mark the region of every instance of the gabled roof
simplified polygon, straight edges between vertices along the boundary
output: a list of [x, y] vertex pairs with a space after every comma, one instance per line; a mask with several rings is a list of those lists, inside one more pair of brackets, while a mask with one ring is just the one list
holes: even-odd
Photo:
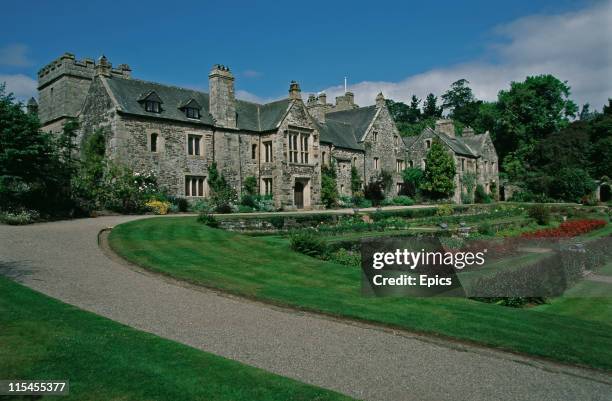
[[335, 146], [348, 149], [359, 150], [364, 150], [363, 145], [358, 142], [358, 138], [353, 127], [349, 123], [326, 119], [325, 123], [316, 122], [318, 128], [320, 133], [320, 141], [323, 142], [331, 143]]
[[[213, 121], [209, 108], [209, 94], [204, 92], [135, 79], [128, 79], [117, 77], [113, 77], [109, 79], [104, 78], [107, 85], [121, 112], [128, 114], [166, 119], [187, 122], [195, 124], [213, 125]], [[266, 104], [259, 104], [240, 100], [236, 100], [237, 127], [244, 130], [253, 131], [267, 131], [276, 128], [281, 121], [288, 109], [291, 101], [287, 98], [279, 101]], [[148, 97], [151, 93], [155, 93], [163, 102], [164, 107], [161, 113], [153, 114], [146, 112], [138, 101]], [[188, 119], [181, 108], [192, 102], [196, 102], [201, 108], [199, 121]]]
[[202, 108], [202, 106], [195, 100], [196, 99], [191, 98], [187, 99], [180, 104], [179, 104], [178, 108], [181, 109], [188, 108], [186, 107], [195, 108], [201, 110]]
[[467, 136], [461, 137], [464, 142], [475, 154], [480, 155], [482, 154], [482, 150], [486, 141], [489, 136], [488, 132], [486, 133], [477, 135]]
[[328, 113], [325, 116], [326, 121], [332, 120], [338, 122], [344, 123], [349, 125], [353, 128], [355, 136], [361, 140], [362, 140], [363, 136], [375, 117], [377, 110], [376, 105], [371, 105], [373, 106], [362, 107], [354, 109]]
[[404, 142], [407, 147], [411, 147], [423, 134], [427, 134], [436, 136], [454, 152], [459, 155], [475, 158], [480, 157], [481, 149], [487, 134], [477, 135], [466, 137], [452, 137], [440, 131], [437, 131], [427, 126], [420, 135], [414, 137], [404, 138]]

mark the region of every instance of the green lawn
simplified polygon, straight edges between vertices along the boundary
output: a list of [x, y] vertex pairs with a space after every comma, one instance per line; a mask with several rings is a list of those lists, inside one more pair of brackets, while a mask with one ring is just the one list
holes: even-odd
[[573, 317], [595, 321], [605, 322], [612, 325], [612, 284], [585, 280], [579, 283], [564, 294], [564, 296], [552, 299], [546, 304], [538, 306], [533, 310]]
[[146, 219], [119, 225], [111, 232], [110, 243], [113, 249], [125, 258], [144, 267], [188, 281], [279, 304], [369, 321], [420, 332], [433, 333], [479, 343], [508, 350], [532, 354], [569, 363], [582, 364], [612, 371], [612, 324], [558, 314], [506, 307], [458, 298], [362, 298], [360, 291], [360, 270], [323, 261], [292, 252], [286, 242], [275, 238], [255, 237], [209, 228], [196, 222], [195, 217]]
[[[349, 400], [350, 398], [279, 376], [142, 332], [65, 304], [40, 294], [0, 276], [0, 379], [70, 379], [70, 395], [59, 399], [86, 401], [91, 400], [166, 400], [170, 401], [181, 400], [249, 401], [256, 400]], [[56, 399], [50, 395], [44, 399]]]

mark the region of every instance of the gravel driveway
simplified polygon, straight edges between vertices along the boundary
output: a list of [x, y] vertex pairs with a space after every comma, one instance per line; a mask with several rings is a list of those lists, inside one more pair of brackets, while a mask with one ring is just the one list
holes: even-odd
[[5, 274], [38, 291], [119, 322], [213, 353], [305, 382], [338, 391], [360, 399], [397, 401], [408, 400], [467, 400], [471, 401], [516, 400], [612, 400], [612, 376], [525, 358], [510, 354], [407, 334], [400, 334], [364, 325], [346, 323], [314, 315], [286, 310], [175, 283], [152, 274], [139, 272], [107, 257], [96, 241], [100, 229], [138, 218], [121, 216], [56, 222], [17, 227], [0, 225], [0, 274]]

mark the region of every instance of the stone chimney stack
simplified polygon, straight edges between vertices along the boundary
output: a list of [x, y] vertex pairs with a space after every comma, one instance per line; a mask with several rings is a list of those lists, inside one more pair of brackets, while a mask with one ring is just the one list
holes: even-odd
[[440, 119], [436, 121], [435, 126], [435, 130], [444, 133], [448, 136], [452, 138], [456, 137], [455, 136], [455, 129], [453, 121], [450, 119]]
[[301, 90], [299, 84], [295, 81], [291, 81], [289, 89], [289, 98], [292, 99], [301, 99]]
[[28, 114], [37, 115], [38, 113], [38, 104], [33, 96], [28, 101], [26, 106], [27, 112]]
[[214, 65], [209, 75], [209, 108], [216, 125], [225, 128], [236, 128], [236, 106], [234, 86], [234, 78], [229, 68], [222, 65]]
[[320, 92], [322, 93], [319, 93], [317, 98], [320, 105], [327, 105], [326, 97], [326, 93], [324, 92]]
[[385, 106], [385, 99], [383, 94], [381, 93], [383, 92], [379, 92], [379, 93], [376, 97], [376, 106], [377, 108], [381, 108]]
[[98, 63], [95, 66], [95, 75], [97, 76], [101, 76], [110, 77], [112, 65], [104, 55], [103, 55], [98, 59]]
[[473, 128], [469, 126], [467, 126], [463, 129], [462, 136], [465, 137], [471, 137], [475, 135], [475, 132]]

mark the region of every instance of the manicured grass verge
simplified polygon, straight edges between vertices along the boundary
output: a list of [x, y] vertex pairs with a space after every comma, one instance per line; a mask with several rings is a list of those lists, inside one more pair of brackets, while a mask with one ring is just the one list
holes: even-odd
[[70, 397], [47, 397], [69, 400], [214, 400], [218, 401], [259, 400], [349, 400], [350, 398], [279, 376], [139, 331], [49, 298], [0, 276], [0, 379], [70, 379]]
[[576, 317], [582, 319], [586, 319], [594, 321], [605, 322], [612, 326], [612, 284], [606, 283], [587, 281], [582, 281], [573, 288], [568, 291], [564, 296], [552, 299], [546, 304], [535, 307], [533, 311], [538, 311]]
[[569, 363], [582, 364], [612, 371], [612, 325], [601, 322], [523, 309], [510, 308], [458, 298], [365, 298], [360, 295], [360, 269], [333, 264], [292, 252], [285, 242], [277, 238], [253, 237], [206, 227], [187, 217], [169, 219], [159, 218], [142, 220], [119, 225], [110, 233], [110, 245], [119, 254], [128, 260], [155, 271], [188, 281], [271, 302], [423, 332], [438, 334], [509, 350], [541, 356]]

